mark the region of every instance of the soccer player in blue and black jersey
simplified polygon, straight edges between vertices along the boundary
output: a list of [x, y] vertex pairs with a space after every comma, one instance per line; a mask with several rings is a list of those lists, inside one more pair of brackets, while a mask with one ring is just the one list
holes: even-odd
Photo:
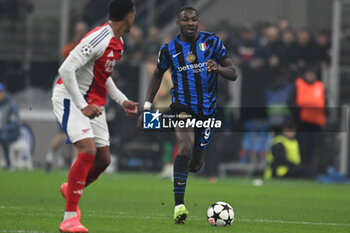
[[[149, 86], [143, 111], [150, 111], [152, 103], [161, 83], [164, 72], [170, 68], [173, 82], [171, 111], [176, 114], [185, 113], [197, 119], [213, 119], [217, 110], [217, 96], [216, 92], [218, 75], [226, 79], [234, 81], [237, 77], [235, 69], [222, 42], [215, 34], [206, 32], [198, 31], [198, 11], [192, 7], [183, 7], [178, 12], [176, 22], [180, 30], [180, 34], [167, 44], [162, 45], [158, 57], [158, 64], [152, 76]], [[176, 127], [174, 129], [178, 146], [178, 154], [175, 160], [174, 167], [174, 189], [175, 201], [174, 220], [176, 224], [183, 224], [187, 217], [189, 212], [184, 205], [184, 197], [188, 172], [198, 172], [202, 165], [202, 159], [206, 149], [208, 147], [212, 133], [212, 128], [203, 128], [187, 129]], [[142, 130], [143, 114], [139, 117], [138, 128]]]

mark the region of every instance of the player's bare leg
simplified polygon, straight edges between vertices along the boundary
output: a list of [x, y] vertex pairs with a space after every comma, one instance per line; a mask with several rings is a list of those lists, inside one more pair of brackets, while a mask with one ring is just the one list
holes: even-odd
[[175, 160], [174, 165], [174, 193], [175, 201], [174, 220], [176, 224], [183, 224], [187, 217], [189, 213], [187, 209], [185, 208], [184, 203], [184, 197], [187, 179], [188, 173], [188, 169], [189, 161], [191, 160], [192, 156], [193, 149], [195, 137], [195, 133], [194, 129], [187, 129], [175, 128], [175, 134], [178, 145], [178, 154]]
[[193, 151], [193, 155], [189, 165], [189, 171], [194, 173], [199, 171], [201, 168], [203, 164], [203, 158], [205, 154], [205, 151], [199, 150], [194, 148]]
[[175, 128], [175, 133], [176, 139], [178, 146], [178, 154], [180, 155], [184, 155], [190, 159], [192, 159], [193, 150], [195, 137], [195, 133], [194, 129], [186, 128], [177, 128], [179, 127]]
[[58, 132], [53, 139], [50, 146], [50, 150], [54, 152], [56, 152], [56, 151], [64, 139], [65, 137], [65, 133], [63, 132]]
[[86, 185], [85, 187], [92, 183], [93, 182], [98, 178], [100, 174], [104, 172], [109, 165], [111, 161], [111, 159], [109, 149], [111, 149], [107, 146], [103, 147], [97, 148], [96, 158], [95, 159], [94, 164], [88, 174], [86, 181]]
[[68, 183], [66, 197], [66, 204], [65, 213], [63, 221], [60, 225], [60, 232], [89, 232], [80, 222], [80, 220], [77, 215], [77, 210], [79, 201], [86, 183], [86, 179], [95, 159], [96, 152], [96, 148], [95, 143], [93, 138], [87, 138], [74, 143], [78, 151], [78, 158], [72, 166], [69, 172], [68, 177]]

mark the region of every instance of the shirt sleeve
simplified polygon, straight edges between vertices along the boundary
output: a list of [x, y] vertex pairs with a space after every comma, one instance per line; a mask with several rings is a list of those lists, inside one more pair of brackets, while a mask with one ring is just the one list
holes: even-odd
[[102, 56], [106, 47], [104, 40], [97, 44], [93, 42], [96, 40], [94, 37], [88, 37], [86, 38], [85, 38], [71, 51], [70, 56], [74, 56], [74, 57], [80, 64], [82, 66], [86, 64], [91, 60], [95, 60]]
[[161, 70], [165, 71], [169, 68], [170, 64], [170, 61], [168, 59], [169, 51], [168, 53], [168, 48], [167, 44], [163, 44], [160, 49], [158, 54], [158, 58], [157, 67]]
[[111, 77], [109, 77], [106, 82], [106, 86], [107, 92], [112, 99], [120, 105], [122, 106], [124, 102], [125, 101], [129, 99], [119, 90]]
[[67, 57], [67, 58], [63, 63], [59, 69], [59, 73], [65, 87], [71, 96], [74, 103], [79, 109], [83, 109], [84, 108], [88, 105], [80, 91], [76, 77], [76, 71], [82, 66], [77, 58], [71, 54]]
[[59, 69], [59, 73], [65, 86], [67, 90], [71, 96], [73, 101], [78, 108], [81, 109], [85, 108], [88, 105], [80, 91], [76, 77], [76, 71], [78, 70], [86, 64], [93, 61], [97, 60], [101, 56], [102, 56], [107, 46], [104, 40], [100, 41], [96, 39], [98, 37], [88, 36], [81, 41], [71, 52], [67, 58], [63, 63]]
[[223, 60], [224, 58], [228, 57], [227, 49], [225, 47], [223, 43], [219, 37], [215, 36], [215, 40], [214, 47], [215, 51], [214, 52], [214, 58], [216, 58], [219, 62]]

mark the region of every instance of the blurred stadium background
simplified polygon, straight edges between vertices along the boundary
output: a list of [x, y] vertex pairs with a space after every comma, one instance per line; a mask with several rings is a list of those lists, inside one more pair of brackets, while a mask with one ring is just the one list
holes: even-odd
[[[130, 99], [138, 101], [142, 107], [148, 81], [155, 64], [159, 46], [177, 34], [177, 28], [175, 24], [176, 9], [184, 5], [192, 5], [200, 11], [201, 29], [217, 33], [224, 42], [241, 74], [239, 80], [233, 83], [219, 81], [219, 94], [225, 111], [227, 132], [216, 134], [207, 155], [210, 165], [213, 160], [216, 167], [206, 169], [205, 174], [211, 176], [233, 174], [241, 174], [248, 175], [261, 174], [265, 166], [265, 157], [272, 136], [267, 122], [265, 92], [283, 73], [292, 84], [301, 74], [302, 69], [310, 65], [320, 67], [318, 74], [326, 88], [327, 106], [342, 111], [328, 111], [327, 124], [320, 133], [321, 137], [315, 149], [316, 171], [322, 175], [331, 166], [343, 174], [349, 174], [349, 137], [347, 108], [350, 102], [350, 1], [346, 0], [214, 0], [135, 0], [137, 12], [135, 26], [125, 38], [125, 55], [117, 65], [115, 71], [115, 79], [118, 86]], [[31, 144], [31, 155], [34, 167], [44, 167], [46, 154], [56, 131], [56, 122], [51, 105], [51, 90], [59, 66], [64, 58], [64, 50], [66, 45], [80, 39], [81, 33], [107, 21], [107, 7], [109, 0], [0, 0], [0, 82], [6, 84], [8, 90], [13, 96], [19, 108], [21, 122], [31, 128], [32, 134], [28, 140]], [[113, 168], [123, 170], [161, 171], [164, 162], [169, 162], [176, 147], [171, 133], [153, 134], [139, 134], [136, 129], [136, 118], [127, 119], [117, 105], [109, 103], [108, 115], [111, 137], [111, 150], [115, 158]], [[54, 167], [68, 167], [71, 150], [65, 143], [56, 154]], [[247, 135], [249, 123], [253, 123], [251, 135]], [[243, 109], [258, 109], [252, 113]], [[277, 55], [277, 63], [270, 58]]]

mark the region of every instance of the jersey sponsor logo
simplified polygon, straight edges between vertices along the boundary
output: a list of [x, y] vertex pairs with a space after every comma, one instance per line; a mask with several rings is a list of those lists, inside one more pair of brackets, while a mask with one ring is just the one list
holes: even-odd
[[201, 43], [200, 42], [199, 47], [201, 51], [205, 51], [207, 47], [206, 44], [207, 43]]
[[202, 62], [204, 63], [197, 63], [184, 66], [180, 66], [178, 67], [178, 71], [182, 71], [193, 70], [194, 73], [199, 73], [207, 70], [207, 62]]
[[175, 54], [172, 55], [173, 58], [175, 58], [183, 52], [180, 51], [179, 53]]
[[90, 44], [88, 44], [84, 45], [81, 49], [81, 53], [85, 56], [88, 57], [91, 53], [92, 52], [92, 48]]
[[109, 57], [114, 57], [113, 51], [112, 51], [106, 56]]
[[104, 66], [105, 66], [105, 71], [108, 73], [112, 73], [113, 70], [116, 63], [116, 60], [107, 60]]

